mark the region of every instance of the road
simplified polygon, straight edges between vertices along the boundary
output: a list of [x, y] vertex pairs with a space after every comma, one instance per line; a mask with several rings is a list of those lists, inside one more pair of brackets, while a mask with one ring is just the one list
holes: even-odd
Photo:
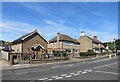
[[118, 80], [118, 59], [114, 58], [111, 59], [107, 58], [98, 58], [100, 59], [95, 59], [83, 61], [72, 62], [59, 64], [45, 65], [36, 67], [26, 68], [19, 69], [5, 70], [1, 71], [3, 72], [2, 79], [5, 80], [37, 80], [47, 82], [45, 81], [62, 80]]

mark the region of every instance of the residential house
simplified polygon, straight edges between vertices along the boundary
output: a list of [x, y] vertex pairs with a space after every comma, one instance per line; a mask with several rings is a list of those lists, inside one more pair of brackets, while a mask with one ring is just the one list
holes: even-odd
[[[10, 50], [10, 46], [9, 48], [6, 44], [5, 46], [5, 41], [1, 40], [0, 41], [0, 48], [1, 58], [8, 61], [10, 60], [9, 52], [8, 51]], [[4, 51], [4, 49], [5, 49], [5, 50]]]
[[[79, 48], [80, 44], [77, 40], [76, 40], [68, 36], [63, 34], [57, 33], [57, 36], [50, 40], [49, 39], [48, 50], [62, 51], [70, 51], [70, 57], [80, 56], [79, 55], [80, 48], [79, 50], [80, 46]], [[51, 52], [53, 51], [48, 51]]]
[[13, 52], [17, 53], [26, 54], [34, 52], [37, 54], [36, 57], [37, 58], [41, 58], [41, 55], [43, 51], [47, 50], [47, 45], [48, 43], [46, 39], [36, 30], [32, 32], [31, 32], [20, 37], [12, 42], [12, 47], [15, 51]]
[[92, 40], [91, 35], [87, 36], [85, 34], [83, 30], [81, 33], [81, 35], [78, 39], [78, 42], [80, 42], [80, 52], [87, 52], [88, 50], [92, 50], [96, 52], [97, 53], [105, 52], [104, 51], [104, 47], [102, 43], [102, 41], [101, 43], [98, 39], [97, 41], [97, 36], [93, 36], [93, 38]]

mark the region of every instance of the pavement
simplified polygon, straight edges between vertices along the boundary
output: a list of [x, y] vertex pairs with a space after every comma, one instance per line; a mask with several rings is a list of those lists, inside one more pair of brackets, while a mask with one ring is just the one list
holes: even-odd
[[62, 80], [64, 81], [69, 80], [67, 81], [72, 80], [118, 80], [118, 74], [119, 76], [118, 69], [118, 58], [116, 58], [112, 57], [111, 59], [107, 57], [103, 57], [99, 58], [95, 58], [87, 60], [87, 59], [83, 61], [70, 62], [55, 64], [42, 65], [33, 67], [17, 69], [14, 69], [2, 70], [3, 76], [2, 74], [2, 79], [5, 80], [19, 80], [24, 81], [22, 80], [27, 80], [27, 82], [34, 82], [34, 80], [37, 80], [41, 82], [53, 81], [57, 82], [55, 81]]
[[109, 55], [105, 55], [96, 57], [89, 58], [85, 58], [81, 59], [77, 58], [71, 58], [70, 60], [57, 62], [41, 63], [37, 64], [20, 64], [14, 65], [10, 65], [9, 62], [8, 62], [4, 60], [0, 61], [0, 64], [2, 62], [2, 64], [1, 64], [0, 65], [3, 65], [1, 66], [3, 67], [0, 66], [0, 70], [15, 69], [24, 68], [34, 67], [44, 65], [55, 64], [66, 63], [71, 62], [84, 61], [89, 60], [93, 60], [97, 58], [109, 57], [107, 56]]

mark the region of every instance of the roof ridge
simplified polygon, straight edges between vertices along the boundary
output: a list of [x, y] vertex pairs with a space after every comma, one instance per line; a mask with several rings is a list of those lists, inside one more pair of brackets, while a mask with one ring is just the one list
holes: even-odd
[[35, 30], [31, 32], [24, 35], [22, 36], [25, 36], [37, 31], [38, 30]]

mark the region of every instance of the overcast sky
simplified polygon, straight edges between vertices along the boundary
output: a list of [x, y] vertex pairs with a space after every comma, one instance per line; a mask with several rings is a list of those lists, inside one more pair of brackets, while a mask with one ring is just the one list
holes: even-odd
[[87, 35], [91, 34], [92, 37], [96, 35], [98, 39], [99, 40], [103, 42], [109, 41], [113, 41], [113, 39], [118, 37], [118, 3], [116, 2], [17, 2], [11, 3], [13, 2], [3, 2], [2, 7], [2, 25], [0, 25], [2, 28], [2, 39], [8, 41], [12, 41], [27, 33], [28, 33], [37, 29], [42, 36], [46, 39], [49, 40], [56, 36], [57, 32], [60, 32], [61, 34], [65, 34], [75, 39], [76, 39], [81, 36], [80, 35], [81, 31], [85, 31], [85, 35]]

